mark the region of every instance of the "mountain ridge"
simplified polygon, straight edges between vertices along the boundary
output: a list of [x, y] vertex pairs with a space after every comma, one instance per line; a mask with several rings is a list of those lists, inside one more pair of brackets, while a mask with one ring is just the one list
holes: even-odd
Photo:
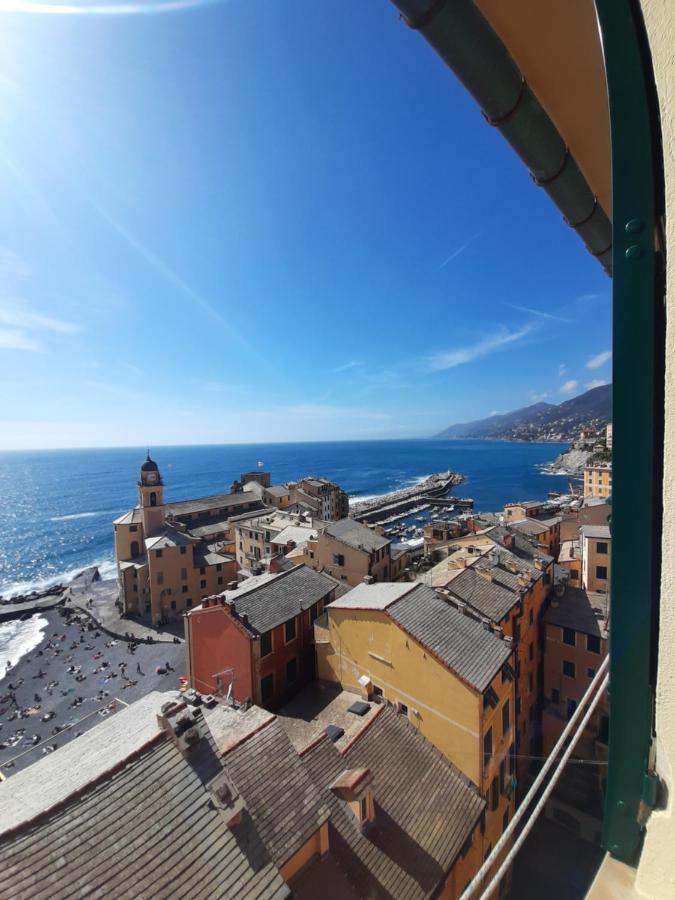
[[557, 404], [540, 402], [513, 411], [468, 422], [454, 424], [435, 435], [435, 439], [481, 439], [533, 441], [573, 440], [582, 428], [598, 430], [611, 421], [612, 395], [612, 384], [593, 388], [575, 397]]

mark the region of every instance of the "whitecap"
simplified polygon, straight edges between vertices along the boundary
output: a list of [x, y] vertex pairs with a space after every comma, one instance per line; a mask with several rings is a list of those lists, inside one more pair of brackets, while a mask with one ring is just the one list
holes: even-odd
[[0, 586], [0, 595], [7, 598], [22, 594], [28, 594], [34, 591], [43, 591], [57, 584], [67, 584], [81, 572], [85, 569], [96, 566], [102, 579], [112, 578], [116, 576], [116, 564], [111, 558], [105, 558], [82, 564], [77, 567], [47, 576], [28, 581], [8, 583]]
[[28, 653], [39, 645], [42, 639], [44, 631], [48, 624], [48, 620], [43, 615], [35, 615], [25, 621], [15, 620], [0, 624], [0, 677], [4, 676], [8, 661], [14, 666], [22, 656]]
[[54, 522], [80, 519], [85, 518], [94, 517], [99, 514], [95, 512], [80, 512], [82, 513], [66, 514], [67, 515], [54, 516], [50, 518], [50, 521]]

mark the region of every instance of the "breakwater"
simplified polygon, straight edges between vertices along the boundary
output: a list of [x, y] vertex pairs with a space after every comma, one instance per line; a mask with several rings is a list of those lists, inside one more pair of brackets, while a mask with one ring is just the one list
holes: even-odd
[[433, 474], [411, 487], [401, 489], [370, 500], [350, 503], [350, 516], [364, 523], [377, 524], [387, 520], [391, 521], [408, 513], [416, 511], [445, 497], [451, 489], [464, 481], [464, 477], [461, 473], [449, 471]]

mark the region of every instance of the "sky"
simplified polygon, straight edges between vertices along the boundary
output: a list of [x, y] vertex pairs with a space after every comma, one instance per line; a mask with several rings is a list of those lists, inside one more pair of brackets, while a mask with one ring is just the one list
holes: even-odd
[[390, 0], [182, 0], [156, 15], [156, 2], [134, 4], [134, 14], [78, 15], [64, 2], [55, 14], [40, 14], [40, 2], [0, 0], [0, 196], [0, 449], [430, 437], [450, 424], [543, 401], [558, 403], [611, 378], [611, 282], [497, 131], [487, 126], [476, 104], [421, 36], [406, 27]]

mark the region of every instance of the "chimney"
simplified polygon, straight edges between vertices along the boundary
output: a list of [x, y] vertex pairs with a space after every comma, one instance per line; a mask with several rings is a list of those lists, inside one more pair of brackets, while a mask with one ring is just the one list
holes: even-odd
[[227, 590], [229, 591], [233, 591], [237, 589], [238, 587], [239, 582], [235, 580], [236, 581], [230, 581], [227, 586]]
[[184, 701], [168, 701], [162, 705], [161, 711], [157, 716], [159, 726], [163, 729], [183, 756], [187, 758], [190, 752], [200, 741], [200, 734], [195, 718]]
[[248, 616], [245, 612], [241, 617], [241, 620], [244, 625], [248, 625]]
[[203, 601], [203, 608], [208, 608], [210, 604], [209, 598], [205, 598]]
[[374, 580], [372, 575], [366, 575], [363, 579], [363, 583], [369, 585], [373, 584]]

